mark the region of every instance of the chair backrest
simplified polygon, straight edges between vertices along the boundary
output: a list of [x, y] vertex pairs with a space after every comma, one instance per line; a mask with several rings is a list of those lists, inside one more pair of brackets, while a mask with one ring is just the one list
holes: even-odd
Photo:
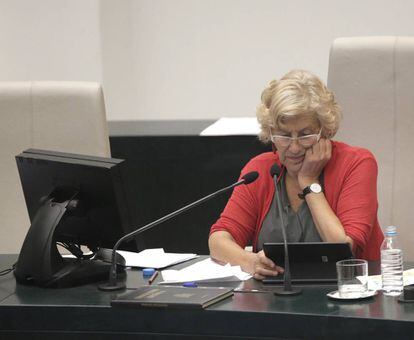
[[413, 150], [414, 136], [414, 37], [400, 37], [387, 36], [383, 37], [365, 37], [339, 38], [334, 41], [330, 52], [328, 76], [328, 85], [335, 93], [337, 99], [344, 112], [343, 122], [336, 138], [350, 144], [365, 147], [371, 150], [377, 158], [379, 168], [378, 187], [379, 209], [379, 218], [381, 226], [392, 225], [398, 226], [406, 260], [414, 260], [414, 231], [411, 225], [414, 214], [414, 179], [413, 175], [414, 163], [414, 154]]
[[0, 186], [1, 190], [0, 205], [0, 253], [18, 253], [30, 224], [15, 160], [15, 156], [27, 148], [35, 148], [100, 156], [110, 156], [110, 151], [104, 101], [102, 89], [98, 83], [84, 82], [0, 82]]

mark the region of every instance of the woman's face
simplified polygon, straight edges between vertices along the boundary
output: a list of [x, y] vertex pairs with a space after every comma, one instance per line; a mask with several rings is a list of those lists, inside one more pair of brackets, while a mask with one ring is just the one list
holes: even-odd
[[[305, 157], [305, 153], [308, 148], [317, 143], [317, 138], [311, 138], [311, 144], [299, 142], [297, 139], [291, 141], [289, 145], [285, 145], [286, 141], [283, 143], [277, 138], [273, 138], [273, 142], [277, 149], [281, 163], [285, 166], [290, 174], [297, 174], [302, 166]], [[295, 138], [311, 135], [316, 135], [320, 133], [320, 125], [318, 120], [312, 116], [304, 116], [296, 118], [291, 118], [280, 124], [278, 128], [271, 131], [272, 135], [277, 135]]]

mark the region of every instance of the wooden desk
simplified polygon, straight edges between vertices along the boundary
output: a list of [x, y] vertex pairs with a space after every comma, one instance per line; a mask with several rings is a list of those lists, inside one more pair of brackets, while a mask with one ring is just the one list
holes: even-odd
[[[205, 310], [181, 309], [134, 309], [112, 308], [110, 304], [111, 298], [119, 293], [100, 292], [94, 284], [72, 288], [55, 290], [17, 285], [12, 274], [0, 278], [0, 339], [20, 339], [24, 336], [34, 339], [130, 339], [142, 338], [161, 339], [167, 337], [178, 339], [222, 339], [227, 337], [234, 339], [339, 339], [411, 339], [414, 332], [414, 304], [406, 304], [398, 303], [396, 298], [378, 295], [371, 299], [354, 302], [340, 302], [328, 299], [326, 293], [335, 289], [335, 286], [305, 286], [301, 295], [293, 297], [278, 297], [270, 293], [237, 293], [232, 297], [213, 305]], [[127, 285], [130, 289], [144, 283], [140, 270], [128, 271]], [[5, 268], [11, 265], [17, 257], [9, 255], [0, 255], [0, 268]], [[240, 285], [259, 288], [262, 284], [254, 280], [250, 280]], [[227, 286], [237, 286], [241, 283], [221, 283]]]

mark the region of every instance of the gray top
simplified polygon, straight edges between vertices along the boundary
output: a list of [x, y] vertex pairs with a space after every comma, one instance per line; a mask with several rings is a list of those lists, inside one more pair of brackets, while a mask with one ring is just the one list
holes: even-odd
[[[297, 213], [291, 208], [286, 189], [285, 178], [285, 172], [279, 182], [279, 191], [281, 195], [281, 201], [283, 217], [285, 224], [287, 240], [289, 242], [323, 242], [314, 224], [312, 216], [308, 206], [304, 199], [297, 212]], [[283, 236], [281, 226], [281, 220], [277, 206], [276, 190], [269, 210], [263, 222], [261, 230], [259, 234], [257, 246], [258, 251], [263, 250], [263, 242], [270, 242], [283, 243]], [[320, 179], [322, 184], [323, 180], [322, 175]]]

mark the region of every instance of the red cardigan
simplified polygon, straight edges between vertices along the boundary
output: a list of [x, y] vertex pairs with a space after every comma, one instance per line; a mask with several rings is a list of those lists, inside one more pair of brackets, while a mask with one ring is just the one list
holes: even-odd
[[[350, 146], [340, 142], [333, 141], [332, 156], [324, 170], [324, 193], [329, 204], [343, 225], [345, 232], [354, 242], [354, 252], [356, 257], [371, 260], [380, 260], [380, 248], [383, 238], [383, 234], [378, 223], [377, 214], [378, 205], [377, 198], [377, 174], [378, 170], [376, 161], [372, 153], [365, 149]], [[210, 234], [216, 231], [223, 230], [229, 232], [238, 244], [243, 248], [252, 241], [255, 249], [260, 230], [264, 219], [269, 210], [275, 191], [270, 169], [275, 162], [280, 165], [278, 154], [268, 152], [259, 155], [248, 162], [241, 172], [241, 176], [251, 171], [259, 172], [259, 178], [253, 183], [236, 187], [219, 219], [211, 228]]]

